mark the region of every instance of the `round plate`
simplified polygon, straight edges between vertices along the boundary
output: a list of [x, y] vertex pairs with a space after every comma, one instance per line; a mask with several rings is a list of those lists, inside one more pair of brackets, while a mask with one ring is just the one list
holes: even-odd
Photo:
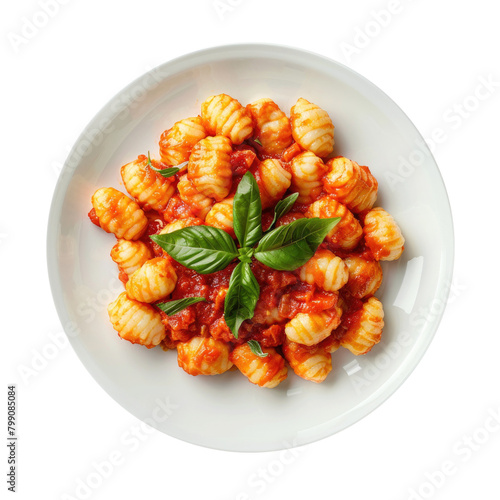
[[[446, 192], [439, 170], [420, 134], [399, 107], [377, 87], [351, 70], [331, 60], [301, 50], [270, 45], [239, 45], [218, 47], [189, 54], [154, 69], [125, 88], [95, 116], [75, 144], [62, 171], [53, 198], [48, 229], [48, 266], [54, 300], [63, 326], [75, 351], [93, 377], [116, 401], [135, 416], [171, 436], [200, 445], [223, 450], [244, 451], [276, 450], [309, 443], [330, 435], [361, 419], [391, 395], [415, 368], [432, 339], [442, 315], [452, 275], [453, 253], [452, 219]], [[123, 289], [116, 266], [108, 255], [116, 239], [93, 225], [87, 217], [93, 192], [98, 188], [112, 186], [125, 192], [120, 177], [120, 166], [149, 151], [158, 158], [158, 136], [176, 121], [200, 113], [200, 104], [212, 94], [227, 93], [245, 104], [262, 97], [270, 97], [287, 113], [300, 96], [327, 110], [335, 126], [335, 152], [368, 166], [379, 181], [378, 201], [398, 222], [407, 241], [401, 260], [384, 263], [384, 282], [377, 295], [384, 304], [386, 324], [381, 342], [366, 355], [356, 357], [343, 347], [333, 354], [333, 370], [324, 383], [318, 385], [301, 379], [290, 371], [288, 379], [273, 390], [256, 387], [235, 370], [216, 377], [192, 377], [177, 366], [176, 353], [144, 348], [120, 339], [109, 322], [105, 308]]]

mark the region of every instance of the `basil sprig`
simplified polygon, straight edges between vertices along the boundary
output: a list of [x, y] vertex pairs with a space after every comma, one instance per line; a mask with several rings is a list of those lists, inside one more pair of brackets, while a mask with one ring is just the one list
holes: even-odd
[[169, 167], [164, 169], [160, 169], [153, 167], [151, 160], [149, 150], [148, 152], [148, 164], [147, 164], [151, 169], [165, 178], [171, 177], [178, 173], [183, 167], [189, 163], [188, 161], [182, 163], [175, 167]]
[[174, 315], [179, 312], [191, 305], [203, 301], [207, 300], [203, 297], [190, 297], [161, 303], [154, 304], [161, 310], [169, 316]]
[[[149, 236], [152, 240], [160, 246], [174, 259], [181, 264], [202, 274], [209, 274], [225, 269], [235, 258], [240, 261], [232, 272], [224, 306], [224, 317], [235, 338], [238, 338], [239, 328], [244, 321], [252, 318], [260, 293], [259, 285], [251, 269], [252, 257], [273, 269], [292, 271], [305, 264], [313, 255], [326, 236], [341, 218], [328, 219], [312, 218], [299, 219], [287, 225], [268, 231], [264, 238], [261, 223], [262, 208], [258, 185], [252, 174], [248, 171], [242, 178], [235, 195], [233, 205], [233, 214], [234, 228], [240, 247], [238, 249], [232, 238], [223, 230], [203, 225], [184, 228], [168, 234]], [[291, 209], [297, 197], [295, 193], [276, 204], [274, 222]]]

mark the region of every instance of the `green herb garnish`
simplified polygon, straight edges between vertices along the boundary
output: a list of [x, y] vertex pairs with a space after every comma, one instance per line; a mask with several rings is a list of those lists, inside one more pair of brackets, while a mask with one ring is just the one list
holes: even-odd
[[160, 303], [155, 304], [157, 307], [169, 316], [174, 315], [179, 312], [191, 305], [203, 301], [207, 300], [203, 297], [191, 297], [187, 298]]
[[171, 177], [178, 173], [183, 167], [189, 163], [188, 161], [182, 163], [175, 167], [170, 167], [163, 169], [158, 169], [154, 167], [153, 166], [151, 160], [149, 150], [148, 152], [148, 163], [147, 165], [154, 171], [162, 176], [166, 178]]
[[268, 353], [264, 353], [258, 341], [254, 340], [250, 340], [246, 343], [249, 345], [251, 352], [258, 356], [259, 357], [264, 357], [268, 356]]
[[[306, 263], [313, 255], [326, 236], [341, 218], [309, 218], [299, 219], [289, 224], [275, 229], [270, 229], [264, 237], [261, 223], [262, 207], [257, 182], [251, 173], [247, 172], [243, 177], [234, 196], [233, 211], [234, 230], [240, 246], [238, 249], [232, 238], [223, 230], [209, 226], [194, 226], [178, 230], [168, 234], [149, 236], [152, 240], [165, 250], [169, 255], [182, 265], [201, 274], [214, 273], [225, 268], [236, 259], [240, 261], [232, 272], [224, 306], [224, 317], [235, 338], [238, 338], [239, 328], [244, 321], [253, 317], [256, 304], [260, 294], [259, 286], [250, 266], [252, 257], [273, 269], [292, 271]], [[294, 194], [276, 204], [274, 222], [292, 208], [298, 194]]]
[[274, 211], [274, 216], [273, 220], [271, 224], [266, 232], [267, 233], [271, 231], [274, 225], [279, 218], [285, 215], [290, 211], [298, 197], [300, 193], [295, 193], [279, 201], [276, 205]]

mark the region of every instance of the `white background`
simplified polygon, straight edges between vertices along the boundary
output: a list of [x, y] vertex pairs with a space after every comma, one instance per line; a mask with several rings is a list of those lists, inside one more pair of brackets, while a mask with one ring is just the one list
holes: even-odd
[[[163, 498], [220, 500], [326, 498], [390, 500], [500, 498], [498, 475], [500, 460], [500, 333], [498, 324], [497, 205], [498, 196], [500, 84], [498, 17], [490, 0], [467, 1], [391, 0], [277, 2], [254, 0], [139, 1], [52, 0], [49, 17], [43, 15], [42, 1], [25, 0], [2, 5], [0, 50], [2, 55], [1, 206], [0, 230], [2, 338], [2, 399], [6, 401], [6, 385], [14, 382], [18, 389], [18, 499], [114, 498]], [[433, 150], [448, 190], [454, 218], [456, 237], [455, 273], [448, 306], [437, 334], [421, 363], [399, 390], [371, 415], [335, 436], [285, 454], [277, 452], [248, 454], [214, 451], [181, 442], [151, 429], [145, 434], [134, 417], [116, 404], [93, 380], [65, 340], [51, 297], [46, 269], [45, 238], [49, 207], [58, 173], [72, 144], [93, 115], [126, 84], [155, 66], [180, 55], [209, 46], [246, 42], [278, 43], [308, 49], [348, 65], [376, 84], [398, 103], [425, 137], [440, 136]], [[6, 433], [6, 403], [1, 403], [2, 436]], [[7, 471], [7, 448], [2, 447], [0, 471]], [[2, 472], [1, 497], [8, 487]], [[31, 20], [41, 26], [26, 27]], [[102, 463], [114, 461], [112, 468]]]

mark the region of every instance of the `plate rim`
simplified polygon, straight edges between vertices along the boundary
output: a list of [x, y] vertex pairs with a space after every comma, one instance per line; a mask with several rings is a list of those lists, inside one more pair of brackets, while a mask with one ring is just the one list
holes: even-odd
[[[438, 285], [433, 292], [446, 290], [441, 296], [447, 301], [450, 293], [450, 287], [444, 287], [446, 279], [452, 279], [455, 259], [455, 235], [453, 217], [449, 197], [443, 177], [438, 165], [423, 136], [413, 122], [398, 104], [383, 90], [361, 74], [344, 64], [326, 56], [304, 49], [281, 44], [242, 43], [217, 45], [188, 53], [166, 61], [147, 71], [123, 87], [98, 109], [79, 135], [65, 160], [52, 195], [47, 226], [46, 249], [48, 275], [53, 302], [65, 333], [80, 362], [101, 389], [127, 412], [137, 418], [143, 420], [113, 397], [98, 379], [98, 368], [87, 353], [76, 344], [67, 329], [69, 319], [64, 302], [64, 293], [57, 261], [57, 248], [59, 220], [63, 202], [72, 179], [75, 168], [70, 165], [70, 161], [75, 154], [79, 145], [92, 127], [109, 108], [115, 98], [135, 86], [149, 75], [160, 69], [175, 67], [172, 72], [162, 77], [162, 81], [190, 67], [196, 67], [195, 60], [201, 57], [209, 58], [211, 63], [218, 53], [225, 52], [223, 59], [244, 52], [269, 51], [267, 55], [271, 57], [271, 51], [285, 51], [291, 55], [298, 53], [303, 57], [309, 57], [337, 67], [381, 95], [404, 116], [424, 145], [430, 161], [434, 166], [442, 187], [446, 209], [445, 215], [449, 220], [450, 241], [444, 250], [446, 257], [441, 264]], [[447, 306], [436, 315], [421, 347], [396, 370], [390, 381], [372, 394], [369, 398], [369, 404], [365, 400], [362, 407], [351, 421], [332, 430], [319, 432], [316, 436], [294, 446], [301, 446], [313, 443], [331, 436], [360, 421], [386, 401], [396, 392], [414, 371], [423, 358], [436, 334]], [[284, 450], [283, 446], [260, 447], [255, 449], [250, 448], [219, 446], [199, 442], [185, 435], [176, 435], [157, 429], [173, 438], [210, 449], [241, 452], [258, 452]], [[94, 364], [93, 372], [88, 368]], [[188, 67], [175, 68], [179, 65]], [[321, 427], [326, 427], [326, 422]]]

